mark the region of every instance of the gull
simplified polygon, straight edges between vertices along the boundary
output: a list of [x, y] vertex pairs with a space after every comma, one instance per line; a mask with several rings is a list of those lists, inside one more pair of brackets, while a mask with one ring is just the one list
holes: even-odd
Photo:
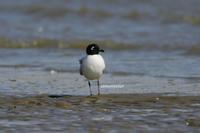
[[79, 60], [80, 64], [80, 75], [83, 75], [88, 81], [88, 83], [90, 91], [90, 95], [92, 96], [92, 92], [91, 87], [90, 80], [97, 80], [98, 90], [98, 95], [100, 95], [100, 81], [99, 83], [100, 78], [102, 75], [105, 68], [105, 63], [103, 57], [98, 53], [103, 52], [104, 52], [104, 50], [100, 48], [97, 44], [89, 44], [86, 49], [86, 53], [87, 55]]

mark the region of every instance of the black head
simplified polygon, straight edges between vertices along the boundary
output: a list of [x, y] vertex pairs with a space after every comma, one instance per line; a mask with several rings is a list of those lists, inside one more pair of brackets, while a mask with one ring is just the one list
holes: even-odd
[[104, 52], [104, 50], [100, 49], [98, 45], [96, 44], [89, 44], [86, 49], [86, 53], [89, 55], [92, 55], [99, 54], [99, 52]]

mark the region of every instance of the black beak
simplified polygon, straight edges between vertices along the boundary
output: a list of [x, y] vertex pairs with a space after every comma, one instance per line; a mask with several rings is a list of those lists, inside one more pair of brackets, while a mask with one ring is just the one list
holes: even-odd
[[104, 50], [102, 49], [100, 50], [98, 51], [100, 52], [104, 52]]

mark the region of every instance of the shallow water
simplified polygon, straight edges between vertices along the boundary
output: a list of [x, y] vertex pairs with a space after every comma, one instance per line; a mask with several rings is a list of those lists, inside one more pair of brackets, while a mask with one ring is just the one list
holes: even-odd
[[[85, 0], [84, 2], [79, 0], [62, 0], [58, 1], [50, 0], [21, 0], [16, 2], [15, 0], [0, 0], [0, 37], [0, 126], [1, 132], [17, 132], [21, 133], [32, 132], [122, 132], [199, 132], [200, 121], [200, 103], [199, 99], [200, 93], [200, 61], [199, 57], [200, 53], [200, 18], [199, 14], [200, 10], [200, 0], [194, 0], [187, 1], [179, 0], [95, 0]], [[89, 92], [87, 81], [79, 75], [79, 64], [78, 60], [85, 55], [85, 48], [88, 44], [94, 42], [98, 43], [106, 52], [102, 54], [106, 63], [106, 70], [101, 80], [101, 96], [88, 97]], [[97, 93], [97, 88], [95, 80], [92, 84], [93, 95]]]
[[[102, 92], [105, 93], [174, 93], [182, 95], [199, 95], [200, 77], [199, 73], [200, 69], [199, 67], [200, 63], [199, 58], [195, 56], [186, 56], [176, 52], [137, 52], [127, 51], [121, 52], [109, 50], [103, 54], [107, 67], [105, 73], [101, 79], [102, 85]], [[0, 60], [0, 71], [1, 75], [0, 80], [2, 88], [0, 92], [4, 94], [14, 95], [29, 94], [51, 94], [59, 94], [88, 95], [88, 85], [84, 78], [79, 75], [79, 58], [84, 55], [82, 51], [77, 50], [57, 49], [1, 49], [0, 56], [4, 56]], [[94, 92], [96, 87], [96, 82], [93, 82]], [[118, 58], [115, 57], [120, 54]]]

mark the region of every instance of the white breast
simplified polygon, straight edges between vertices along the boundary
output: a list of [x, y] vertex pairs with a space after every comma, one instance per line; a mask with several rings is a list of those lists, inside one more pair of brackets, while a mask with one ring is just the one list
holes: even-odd
[[99, 79], [103, 73], [103, 71], [105, 68], [105, 63], [101, 55], [88, 55], [82, 59], [81, 68], [80, 68], [82, 72], [82, 73], [87, 79], [92, 80]]

